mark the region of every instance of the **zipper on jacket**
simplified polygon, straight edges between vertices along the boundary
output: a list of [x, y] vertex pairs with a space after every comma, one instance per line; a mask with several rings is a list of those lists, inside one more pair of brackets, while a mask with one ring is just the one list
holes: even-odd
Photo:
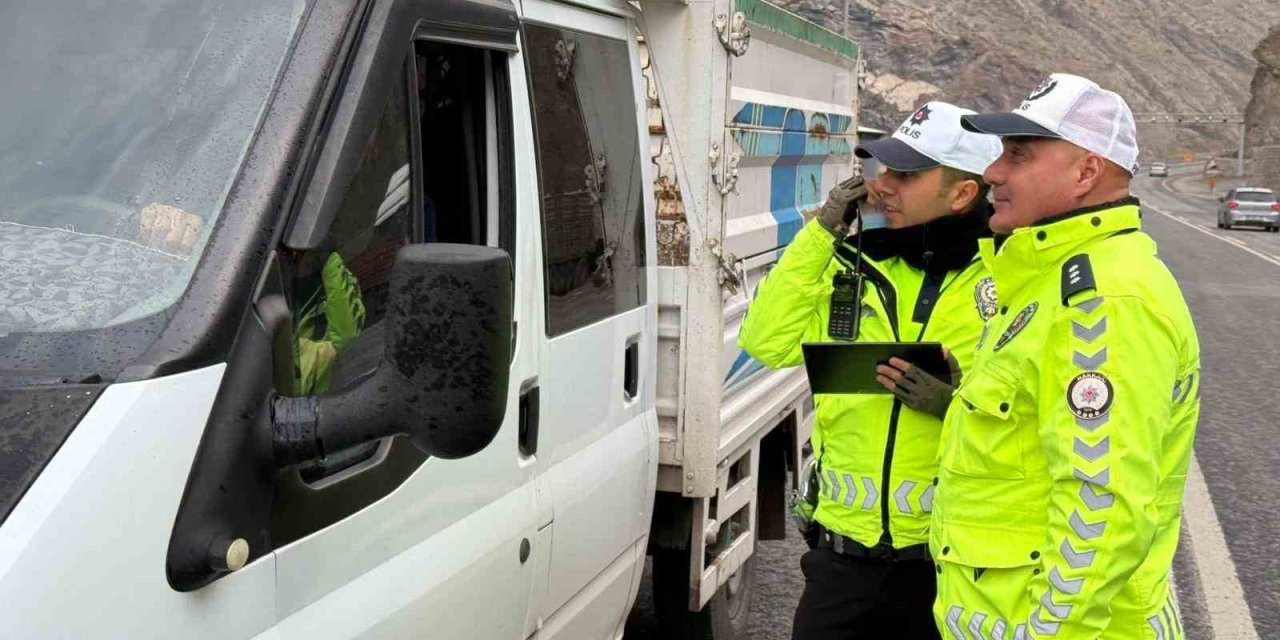
[[[896, 446], [896, 437], [902, 406], [902, 402], [895, 397], [892, 405], [882, 467], [882, 481], [880, 491], [882, 536], [879, 543], [891, 546], [893, 541], [890, 529], [889, 502], [892, 492], [890, 488], [893, 456]], [[843, 244], [836, 252], [842, 263], [851, 268], [854, 263], [861, 266], [860, 272], [877, 285], [876, 289], [885, 308], [895, 340], [900, 340], [896, 302], [897, 298], [896, 289], [889, 279], [865, 260], [858, 261], [852, 250]], [[917, 296], [927, 289], [937, 292], [927, 313], [922, 315], [921, 328], [914, 341], [919, 342], [923, 338], [933, 311], [939, 304], [942, 294], [951, 283], [946, 282], [946, 275], [952, 272], [944, 272], [936, 285], [931, 286], [931, 280], [938, 275], [926, 273]], [[976, 259], [958, 271], [952, 282], [980, 260]]]
[[881, 505], [882, 533], [880, 543], [892, 546], [893, 539], [890, 529], [889, 503], [892, 463], [896, 442], [896, 435], [902, 404], [900, 400], [895, 397], [892, 406], [888, 433], [882, 466]]
[[[891, 480], [894, 453], [896, 446], [896, 437], [902, 406], [902, 402], [895, 397], [892, 406], [882, 468], [881, 503], [882, 535], [880, 543], [892, 546], [893, 540], [890, 528], [889, 500], [892, 493]], [[920, 320], [921, 328], [914, 342], [920, 342], [923, 338], [933, 311], [938, 306], [942, 293], [946, 288], [946, 273], [939, 274], [926, 273], [917, 296], [917, 304], [920, 295], [927, 293], [933, 297], [928, 309], [923, 313], [917, 314], [912, 318]], [[895, 337], [897, 331], [895, 326]]]
[[[897, 302], [896, 289], [888, 278], [877, 269], [869, 265], [867, 259], [859, 260], [847, 246], [842, 246], [837, 253], [844, 263], [859, 265], [861, 274], [876, 284], [877, 292], [884, 307], [895, 341], [901, 341], [898, 325]], [[892, 546], [892, 536], [889, 525], [889, 486], [893, 455], [895, 447], [897, 427], [902, 406], [900, 400], [894, 397], [890, 415], [889, 428], [882, 464], [882, 479], [880, 492], [881, 502], [880, 507], [882, 532], [880, 543]]]
[[[858, 265], [860, 273], [876, 285], [876, 290], [885, 309], [888, 321], [895, 341], [901, 341], [898, 325], [897, 302], [896, 289], [890, 280], [876, 268], [869, 265], [867, 259], [857, 260], [858, 256], [846, 246], [841, 246], [837, 254], [847, 266]], [[880, 506], [882, 532], [880, 543], [892, 546], [892, 537], [889, 525], [888, 501], [890, 493], [889, 486], [893, 454], [895, 446], [897, 426], [902, 406], [900, 400], [894, 397], [890, 416], [889, 427], [882, 464], [882, 480], [880, 492], [881, 502]]]

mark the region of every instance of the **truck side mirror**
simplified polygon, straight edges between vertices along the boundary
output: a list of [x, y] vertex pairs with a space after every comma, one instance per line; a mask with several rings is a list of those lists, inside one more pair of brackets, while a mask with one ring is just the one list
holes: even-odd
[[388, 436], [404, 434], [422, 451], [441, 458], [460, 458], [479, 452], [495, 438], [506, 412], [512, 337], [513, 289], [510, 256], [503, 250], [483, 246], [448, 244], [421, 244], [402, 247], [395, 257], [388, 303], [386, 341], [382, 358], [375, 373], [346, 389], [311, 397], [276, 397], [272, 404], [273, 447], [277, 465], [286, 466]]

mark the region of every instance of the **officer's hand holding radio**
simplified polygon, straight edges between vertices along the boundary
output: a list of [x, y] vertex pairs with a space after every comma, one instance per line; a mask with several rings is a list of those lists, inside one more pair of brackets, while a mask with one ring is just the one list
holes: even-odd
[[822, 226], [840, 241], [848, 235], [851, 226], [858, 215], [858, 207], [868, 196], [868, 187], [861, 175], [855, 175], [836, 185], [829, 193], [826, 201], [820, 210], [817, 217]]

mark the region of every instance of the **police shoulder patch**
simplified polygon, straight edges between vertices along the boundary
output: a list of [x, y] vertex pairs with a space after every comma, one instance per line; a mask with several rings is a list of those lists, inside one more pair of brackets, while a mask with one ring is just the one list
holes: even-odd
[[1081, 292], [1096, 289], [1096, 284], [1088, 254], [1079, 254], [1065, 261], [1062, 267], [1061, 276], [1061, 299], [1063, 305], [1067, 305], [1070, 298], [1074, 295]]
[[1084, 372], [1075, 377], [1068, 386], [1067, 393], [1067, 401], [1069, 409], [1079, 418], [1089, 420], [1098, 418], [1109, 412], [1114, 398], [1114, 389], [1108, 378], [1103, 374], [1096, 372]]
[[975, 285], [974, 294], [975, 302], [979, 315], [983, 320], [987, 320], [991, 318], [996, 314], [998, 307], [996, 290], [993, 278], [989, 276], [982, 279]]
[[993, 346], [993, 350], [998, 351], [1014, 338], [1030, 321], [1038, 309], [1038, 303], [1032, 302], [1021, 310], [1015, 317]]

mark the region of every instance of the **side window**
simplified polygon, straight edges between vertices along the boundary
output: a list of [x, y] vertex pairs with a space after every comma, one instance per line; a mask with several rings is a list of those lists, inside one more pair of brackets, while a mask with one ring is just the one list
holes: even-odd
[[415, 220], [410, 212], [412, 174], [410, 148], [411, 143], [407, 81], [394, 82], [349, 183], [337, 216], [333, 219], [324, 242], [316, 249], [295, 255], [293, 298], [296, 394], [313, 395], [344, 385], [335, 383], [335, 369], [342, 384], [374, 369], [381, 356], [381, 321], [385, 315], [393, 259], [399, 248], [414, 241]]
[[527, 24], [524, 32], [537, 134], [547, 292], [547, 334], [556, 336], [645, 304], [645, 243], [640, 148], [630, 61], [626, 42], [573, 31]]
[[514, 256], [514, 216], [506, 190], [511, 189], [510, 104], [506, 70], [507, 54], [478, 48], [426, 41], [415, 43], [415, 59], [424, 198], [424, 241], [489, 245], [502, 247]]
[[[291, 307], [294, 317], [294, 395], [312, 395], [344, 388], [375, 371], [382, 358], [390, 279], [397, 251], [408, 243], [435, 242], [483, 244], [514, 251], [512, 131], [507, 54], [475, 47], [415, 41], [388, 89], [377, 120], [363, 145], [348, 145], [360, 154], [339, 198], [343, 202], [317, 248], [292, 253]], [[395, 488], [426, 458], [403, 438], [390, 438], [325, 453], [325, 457], [284, 472], [281, 493], [273, 506], [272, 541], [279, 546], [345, 518]], [[339, 184], [311, 185], [318, 189], [339, 188]], [[386, 459], [392, 464], [365, 464]]]
[[385, 315], [390, 278], [396, 252], [404, 245], [419, 242], [443, 242], [499, 246], [513, 252], [514, 223], [507, 192], [510, 188], [510, 119], [504, 55], [478, 48], [418, 41], [402, 77], [389, 91], [380, 118], [368, 140], [325, 239], [319, 247], [295, 256], [293, 297], [296, 385], [293, 393], [310, 395], [343, 387], [375, 369], [382, 355], [382, 320]]

